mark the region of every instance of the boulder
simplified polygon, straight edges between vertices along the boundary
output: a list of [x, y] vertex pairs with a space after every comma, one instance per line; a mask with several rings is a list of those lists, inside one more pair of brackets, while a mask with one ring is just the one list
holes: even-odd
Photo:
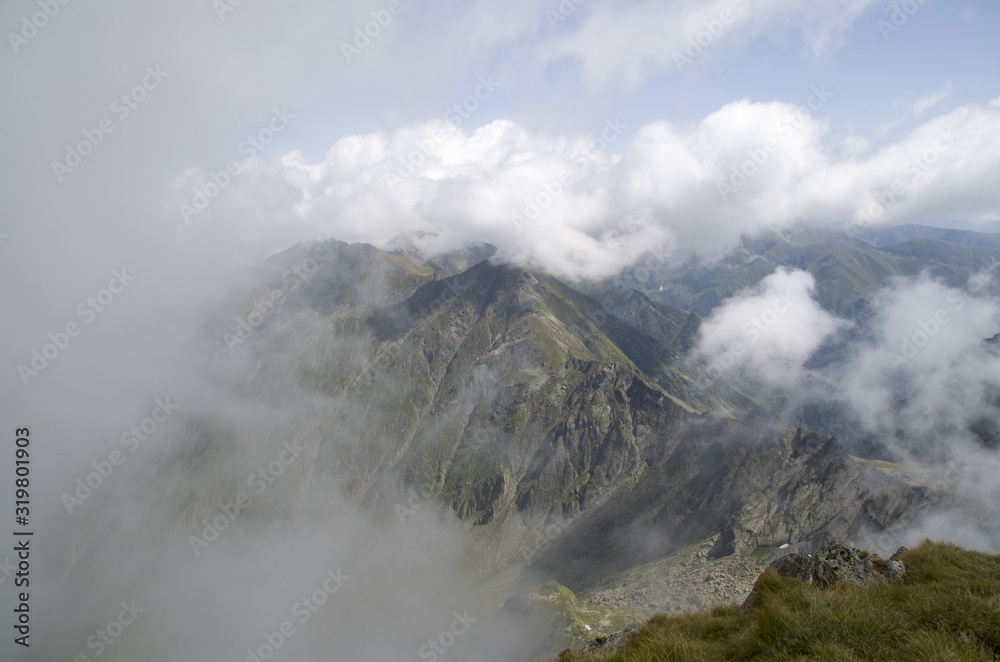
[[[905, 567], [900, 558], [906, 549], [902, 549], [887, 560], [865, 550], [847, 547], [835, 542], [827, 545], [822, 552], [815, 554], [792, 554], [775, 560], [770, 565], [779, 575], [792, 577], [824, 589], [842, 581], [851, 581], [863, 586], [875, 586], [886, 583], [901, 583], [905, 576]], [[759, 577], [753, 588], [741, 607], [744, 612], [756, 602], [760, 580]]]

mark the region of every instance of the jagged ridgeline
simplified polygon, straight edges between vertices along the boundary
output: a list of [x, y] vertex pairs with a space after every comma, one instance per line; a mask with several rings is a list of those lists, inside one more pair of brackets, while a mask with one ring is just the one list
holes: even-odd
[[[747, 585], [731, 588], [744, 594], [767, 559], [759, 551], [787, 544], [804, 548], [901, 525], [913, 508], [938, 498], [927, 488], [870, 479], [835, 438], [743, 414], [685, 371], [683, 356], [697, 335], [699, 316], [627, 288], [604, 283], [572, 286], [547, 275], [486, 260], [468, 266], [468, 255], [431, 262], [365, 245], [332, 242], [300, 244], [260, 264], [251, 285], [207, 323], [199, 378], [252, 414], [240, 421], [221, 412], [186, 410], [182, 442], [165, 450], [113, 498], [153, 500], [173, 529], [200, 536], [203, 522], [248, 487], [243, 478], [277, 458], [296, 458], [255, 484], [267, 485], [230, 527], [229, 540], [240, 540], [240, 530], [259, 530], [303, 516], [334, 518], [344, 503], [375, 523], [391, 527], [428, 512], [464, 530], [469, 566], [492, 581], [494, 603], [528, 585], [553, 580], [582, 596], [613, 573], [624, 573], [708, 540], [707, 560], [739, 556], [753, 567]], [[86, 523], [74, 533], [68, 573], [82, 572], [87, 560], [124, 554]]]
[[[717, 415], [730, 409], [717, 394], [699, 388], [679, 360], [697, 330], [697, 316], [619, 286], [588, 286], [595, 299], [549, 276], [484, 260], [456, 274], [408, 255], [383, 252], [369, 245], [328, 242], [320, 260], [312, 260], [317, 244], [301, 244], [261, 265], [257, 300], [278, 289], [282, 299], [246, 339], [233, 348], [217, 341], [217, 362], [250, 356], [254, 371], [240, 386], [245, 397], [267, 401], [290, 389], [316, 395], [317, 411], [296, 430], [311, 462], [309, 480], [314, 488], [336, 478], [351, 499], [381, 517], [405, 517], [417, 498], [473, 527], [489, 544], [486, 565], [501, 566], [538, 551], [537, 532], [544, 526], [568, 527], [554, 546], [562, 580], [581, 562], [580, 578], [598, 558], [614, 557], [617, 567], [645, 561], [721, 531], [718, 556], [741, 548], [848, 535], [866, 526], [889, 527], [922, 495], [902, 485], [871, 485], [836, 441], [792, 427]], [[467, 260], [450, 257], [440, 262], [463, 266]], [[225, 334], [225, 324], [214, 328], [216, 340]], [[630, 534], [645, 531], [640, 545]]]

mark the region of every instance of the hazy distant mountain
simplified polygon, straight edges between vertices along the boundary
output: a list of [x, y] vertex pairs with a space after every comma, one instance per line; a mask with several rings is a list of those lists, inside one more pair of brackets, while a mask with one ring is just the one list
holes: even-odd
[[847, 319], [859, 319], [867, 313], [874, 295], [895, 277], [916, 275], [926, 268], [951, 286], [962, 287], [975, 272], [991, 267], [994, 260], [1000, 260], [1000, 236], [926, 228], [927, 233], [980, 242], [972, 246], [962, 246], [934, 237], [911, 237], [905, 229], [893, 235], [890, 229], [879, 246], [835, 230], [797, 229], [782, 233], [772, 232], [745, 239], [739, 249], [714, 266], [672, 264], [650, 259], [624, 271], [620, 277], [622, 283], [646, 293], [653, 298], [705, 316], [727, 298], [755, 284], [779, 267], [807, 270], [816, 278], [816, 299], [826, 309]]
[[[317, 275], [295, 304], [329, 315], [339, 333], [372, 343], [370, 377], [350, 387], [370, 405], [353, 443], [330, 449], [327, 471], [352, 473], [358, 480], [357, 495], [372, 505], [396, 502], [410, 486], [440, 494], [441, 504], [461, 520], [503, 528], [512, 516], [529, 525], [579, 516], [643, 476], [656, 475], [673, 487], [660, 497], [676, 498], [674, 472], [687, 473], [706, 458], [704, 453], [674, 454], [690, 444], [703, 443], [696, 431], [716, 412], [719, 396], [699, 389], [677, 362], [698, 328], [696, 316], [619, 287], [600, 290], [603, 304], [550, 277], [484, 261], [460, 274], [439, 279], [428, 273], [408, 297], [388, 305], [360, 309], [351, 303], [363, 298], [340, 294], [334, 306], [328, 291], [335, 283]], [[413, 284], [414, 265], [399, 265], [397, 257], [366, 247], [344, 247], [348, 254], [363, 251], [372, 263], [382, 265], [385, 282]], [[311, 367], [307, 373], [320, 390], [334, 395], [344, 388], [343, 366], [336, 361]], [[691, 515], [695, 531], [672, 540], [675, 548], [714, 532], [711, 517]], [[710, 438], [743, 437], [747, 428], [761, 423], [718, 420]], [[822, 535], [829, 521], [791, 528], [782, 534], [795, 541]], [[372, 278], [355, 265], [335, 287], [364, 287]], [[799, 432], [764, 426], [756, 434], [766, 444]], [[717, 444], [712, 470], [718, 470], [740, 444]], [[864, 505], [868, 486], [836, 506], [837, 512]], [[851, 465], [838, 443], [817, 445], [840, 460], [841, 472]], [[749, 477], [756, 489], [774, 480], [774, 468]], [[885, 525], [899, 515], [900, 492], [881, 516]], [[795, 522], [794, 506], [784, 504], [781, 517]], [[735, 504], [716, 515], [727, 520], [735, 516]], [[861, 524], [850, 516], [841, 522], [845, 529]]]
[[857, 235], [858, 239], [863, 239], [879, 247], [888, 246], [918, 239], [932, 239], [962, 246], [1000, 249], [1000, 234], [957, 229], [942, 228], [910, 224], [873, 228]]
[[[454, 275], [440, 267], [461, 265], [462, 256], [433, 264], [366, 245], [327, 241], [323, 260], [313, 260], [318, 244], [301, 244], [262, 263], [242, 295], [208, 322], [206, 370], [240, 377], [217, 383], [254, 411], [297, 412], [260, 418], [249, 452], [236, 452], [237, 423], [222, 414], [193, 416], [186, 421], [188, 442], [161, 457], [142, 479], [121, 489], [115, 499], [134, 499], [181, 469], [189, 487], [158, 498], [168, 526], [194, 528], [239, 486], [224, 476], [243, 474], [231, 464], [253, 469], [292, 439], [310, 461], [294, 465], [239, 526], [268, 527], [329, 499], [328, 490], [388, 525], [424, 507], [464, 528], [473, 562], [484, 577], [504, 576], [505, 591], [520, 585], [522, 571], [558, 581], [576, 591], [587, 591], [609, 572], [625, 571], [711, 538], [711, 558], [740, 557], [756, 569], [757, 550], [787, 544], [804, 549], [906, 524], [915, 508], [946, 497], [927, 488], [883, 478], [859, 466], [838, 439], [742, 413], [725, 392], [700, 387], [685, 367], [684, 355], [697, 339], [699, 316], [618, 284], [581, 285], [591, 297], [550, 276], [484, 261]], [[776, 237], [760, 245], [762, 255], [700, 274], [706, 281], [724, 280], [708, 293], [683, 289], [691, 277], [660, 275], [678, 299], [683, 291], [703, 302], [796, 255], [808, 255], [829, 270], [828, 288], [854, 282], [842, 301], [878, 284], [869, 274], [888, 275], [895, 256], [845, 238], [824, 249]], [[126, 552], [107, 548], [93, 528], [81, 525], [72, 538], [76, 554], [69, 572], [84, 572], [94, 559]], [[849, 282], [846, 263], [866, 258], [858, 280]]]
[[[740, 248], [715, 265], [692, 264], [680, 265], [649, 259], [621, 273], [620, 282], [639, 289], [653, 299], [691, 310], [704, 318], [730, 297], [754, 285], [781, 267], [812, 273], [816, 283], [815, 300], [828, 311], [858, 324], [823, 345], [806, 366], [817, 370], [844, 360], [852, 342], [864, 336], [874, 311], [871, 304], [877, 294], [899, 277], [915, 277], [925, 270], [952, 288], [966, 289], [972, 276], [1000, 265], [1000, 235], [908, 225], [853, 237], [839, 231], [802, 228], [745, 238]], [[888, 459], [882, 444], [865, 430], [842, 407], [832, 402], [813, 402], [789, 412], [786, 398], [779, 397], [770, 389], [745, 377], [718, 379], [715, 384], [723, 398], [743, 409], [768, 418], [781, 414], [809, 428], [840, 436], [854, 453]], [[996, 283], [985, 277], [980, 284], [984, 294], [1000, 292]], [[823, 390], [822, 378], [813, 374], [818, 389]]]
[[[314, 422], [299, 432], [318, 459], [309, 481], [324, 484], [323, 475], [349, 477], [349, 495], [370, 509], [390, 511], [412, 489], [436, 496], [439, 508], [466, 523], [491, 529], [491, 564], [506, 564], [530, 551], [533, 529], [554, 522], [573, 524], [573, 557], [586, 564], [588, 549], [601, 556], [614, 547], [618, 564], [639, 563], [723, 531], [718, 555], [753, 546], [814, 541], [894, 524], [922, 494], [901, 484], [884, 486], [866, 480], [840, 443], [787, 425], [770, 425], [754, 418], [734, 419], [718, 394], [700, 389], [678, 361], [697, 333], [698, 317], [619, 286], [593, 289], [603, 304], [548, 276], [484, 261], [453, 277], [411, 259], [367, 246], [337, 243], [330, 261], [288, 295], [280, 314], [267, 319], [241, 348], [259, 365], [243, 389], [266, 401], [275, 392], [293, 387], [365, 405], [336, 414], [336, 433], [309, 434], [325, 426]], [[280, 275], [310, 248], [302, 245], [263, 264], [262, 291], [280, 286]], [[625, 550], [620, 534], [651, 524], [662, 542]], [[301, 368], [292, 375], [279, 374], [277, 363], [294, 355]], [[799, 499], [823, 492], [823, 503], [804, 508]], [[216, 434], [208, 434], [208, 456]]]

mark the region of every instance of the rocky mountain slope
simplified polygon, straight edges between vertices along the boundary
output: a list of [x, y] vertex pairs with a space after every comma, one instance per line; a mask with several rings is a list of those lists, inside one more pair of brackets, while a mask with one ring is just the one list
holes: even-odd
[[[204, 362], [194, 369], [200, 380], [231, 398], [232, 413], [194, 406], [184, 411], [180, 442], [162, 449], [108, 503], [155, 503], [157, 530], [197, 533], [220, 506], [237, 498], [246, 477], [295, 441], [296, 457], [233, 526], [232, 539], [305, 516], [334, 521], [345, 508], [389, 529], [420, 512], [460, 527], [467, 547], [464, 560], [483, 580], [494, 605], [534, 584], [555, 581], [573, 591], [607, 603], [619, 576], [623, 587], [635, 587], [628, 574], [687, 550], [706, 548], [706, 560], [731, 559], [756, 571], [761, 549], [787, 545], [804, 549], [906, 524], [914, 507], [943, 498], [933, 490], [899, 481], [876, 480], [862, 470], [837, 439], [741, 413], [720, 394], [698, 386], [681, 361], [697, 330], [698, 316], [615, 285], [591, 290], [596, 299], [548, 276], [484, 260], [457, 275], [403, 254], [386, 253], [368, 245], [331, 242], [299, 245], [265, 262], [241, 296], [207, 320]], [[129, 553], [86, 517], [68, 534], [66, 574], [76, 578]], [[678, 573], [657, 597], [619, 591], [614, 608], [667, 608], [700, 600], [693, 574]], [[732, 587], [717, 587], [708, 599], [729, 599]]]
[[[370, 247], [342, 246], [345, 263], [335, 260], [289, 300], [288, 310], [328, 322], [335, 338], [369, 348], [366, 368], [354, 373], [333, 350], [311, 351], [298, 383], [326, 395], [366, 402], [364, 411], [345, 416], [340, 425], [353, 431], [351, 440], [325, 438], [318, 441], [316, 475], [351, 475], [350, 494], [374, 510], [398, 504], [410, 489], [436, 495], [441, 507], [464, 523], [496, 530], [484, 534], [499, 565], [516, 558], [531, 530], [547, 524], [573, 525], [538, 563], [560, 567], [556, 578], [577, 589], [569, 575], [578, 571], [582, 577], [646, 562], [721, 531], [714, 557], [745, 548], [845, 536], [894, 524], [924, 493], [901, 483], [878, 485], [868, 481], [838, 442], [791, 426], [717, 416], [719, 397], [696, 387], [677, 362], [694, 325], [690, 314], [638, 295], [612, 310], [552, 278], [486, 261], [450, 277]], [[276, 338], [265, 328], [254, 349], [265, 371]], [[361, 292], [374, 281], [373, 269], [386, 284], [381, 300]], [[606, 301], [623, 300], [621, 290], [603, 292]]]
[[887, 561], [861, 550], [832, 546], [819, 555], [786, 557], [764, 572], [742, 608], [733, 605], [681, 616], [656, 615], [644, 625], [616, 635], [595, 637], [586, 648], [568, 649], [551, 658], [564, 662], [584, 662], [667, 659], [685, 661], [784, 659], [849, 660], [995, 660], [1000, 654], [1000, 625], [996, 617], [996, 595], [1000, 577], [1000, 557], [966, 550], [949, 544], [926, 542]]

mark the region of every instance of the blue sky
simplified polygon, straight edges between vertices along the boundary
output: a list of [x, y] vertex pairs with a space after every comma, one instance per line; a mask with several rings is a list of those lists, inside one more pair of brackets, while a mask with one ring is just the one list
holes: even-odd
[[[851, 129], [877, 140], [897, 139], [918, 122], [912, 111], [916, 102], [942, 92], [940, 101], [926, 113], [946, 111], [966, 103], [983, 102], [1000, 95], [1000, 46], [996, 43], [1000, 21], [1000, 4], [984, 2], [949, 2], [929, 0], [896, 29], [893, 19], [895, 3], [873, 2], [844, 31], [843, 42], [817, 55], [800, 35], [785, 30], [761, 34], [735, 48], [709, 46], [704, 55], [682, 73], [672, 64], [659, 68], [634, 90], [613, 85], [595, 90], [586, 83], [580, 60], [567, 58], [547, 63], [541, 73], [524, 64], [524, 53], [555, 34], [545, 23], [531, 36], [488, 53], [481, 71], [460, 72], [420, 98], [412, 98], [410, 90], [384, 86], [378, 94], [385, 106], [400, 108], [408, 121], [430, 120], [473, 87], [479, 74], [504, 71], [502, 93], [481, 108], [462, 128], [472, 129], [498, 119], [512, 119], [537, 130], [585, 131], [595, 116], [618, 114], [629, 118], [635, 127], [662, 118], [682, 126], [692, 124], [731, 101], [745, 98], [755, 102], [778, 101], [801, 105], [808, 97], [812, 86], [826, 85], [835, 96], [822, 110], [836, 134]], [[313, 153], [346, 134], [384, 129], [382, 118], [360, 108], [355, 111], [339, 97], [331, 96], [307, 114]], [[563, 35], [579, 26], [588, 6], [584, 5], [556, 29]]]

